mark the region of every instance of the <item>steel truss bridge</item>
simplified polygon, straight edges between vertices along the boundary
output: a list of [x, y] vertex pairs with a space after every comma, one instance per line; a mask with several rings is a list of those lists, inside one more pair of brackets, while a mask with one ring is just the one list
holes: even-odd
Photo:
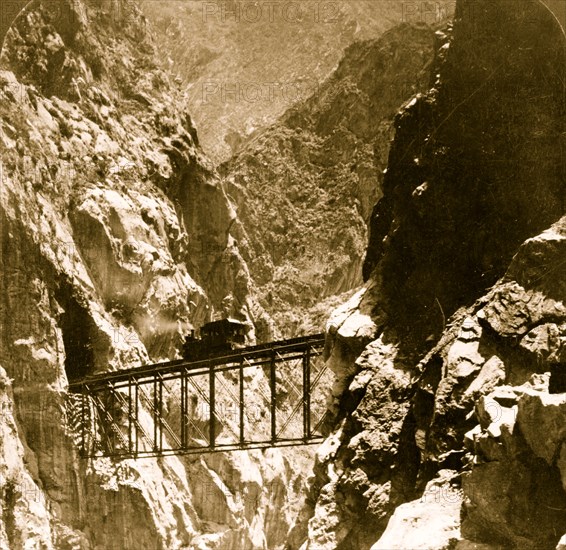
[[317, 443], [323, 440], [322, 428], [327, 413], [325, 392], [320, 390], [330, 387], [333, 376], [323, 360], [324, 335], [318, 334], [233, 351], [226, 355], [189, 362], [181, 360], [97, 375], [70, 384], [67, 415], [83, 457], [106, 456], [124, 458], [236, 450]]

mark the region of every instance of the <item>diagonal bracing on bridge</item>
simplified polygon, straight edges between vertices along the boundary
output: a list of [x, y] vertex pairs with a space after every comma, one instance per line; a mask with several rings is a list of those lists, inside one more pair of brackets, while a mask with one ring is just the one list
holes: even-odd
[[71, 384], [68, 412], [73, 418], [81, 455], [85, 457], [107, 456], [123, 458], [223, 451], [316, 443], [323, 439], [322, 428], [326, 415], [326, 402], [324, 389], [330, 386], [332, 375], [323, 360], [324, 335], [319, 334], [233, 351], [226, 355], [190, 362], [181, 360], [93, 376]]

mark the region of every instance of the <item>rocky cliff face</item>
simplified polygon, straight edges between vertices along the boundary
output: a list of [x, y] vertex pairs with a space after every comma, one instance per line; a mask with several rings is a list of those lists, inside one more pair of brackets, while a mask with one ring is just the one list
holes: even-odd
[[[151, 348], [150, 339], [156, 336], [165, 348], [153, 356], [170, 357], [182, 331], [206, 318], [206, 308], [220, 310], [230, 298], [232, 314], [246, 310], [247, 288], [246, 271], [228, 233], [235, 216], [207, 160], [200, 152], [194, 127], [163, 71], [159, 69], [144, 17], [133, 9], [102, 3], [92, 22], [82, 8], [59, 8], [51, 25], [35, 12], [23, 19], [4, 55], [15, 75], [5, 74], [5, 88], [13, 103], [5, 103], [5, 176], [16, 173], [26, 180], [28, 194], [40, 188], [64, 215], [65, 231], [53, 236], [56, 243], [70, 243], [65, 252], [75, 263], [79, 254], [104, 308], [142, 335], [143, 343]], [[19, 131], [26, 130], [25, 107], [38, 109], [35, 140], [18, 139]], [[116, 48], [109, 52], [103, 40], [116, 40]], [[168, 344], [164, 334], [177, 335], [177, 340]], [[97, 24], [98, 37], [94, 39], [93, 24]], [[33, 86], [31, 99], [25, 85]], [[116, 38], [117, 33], [125, 33], [122, 41]], [[134, 51], [134, 44], [141, 40], [141, 46]], [[204, 303], [204, 292], [211, 303]], [[51, 39], [44, 42], [42, 32]]]
[[235, 216], [216, 174], [200, 150], [195, 129], [166, 73], [159, 66], [149, 26], [138, 8], [130, 2], [73, 0], [33, 5], [11, 30], [3, 53], [0, 80], [1, 219], [0, 382], [1, 417], [0, 422], [0, 547], [13, 549], [176, 548], [275, 548], [283, 543], [302, 486], [301, 452], [288, 459], [276, 451], [210, 457], [149, 459], [142, 461], [78, 460], [74, 418], [66, 413], [68, 380], [106, 369], [117, 369], [175, 357], [183, 334], [218, 312], [240, 316], [261, 325], [264, 314], [249, 292], [249, 274], [230, 233]]
[[[386, 90], [408, 82], [407, 95], [424, 88], [432, 42], [428, 29], [406, 26], [381, 41], [356, 44], [319, 94], [288, 112], [280, 124], [251, 142], [226, 172], [231, 200], [201, 148], [179, 93], [157, 61], [150, 28], [139, 10], [129, 2], [68, 0], [34, 6], [10, 33], [0, 76], [1, 221], [0, 398], [0, 546], [7, 548], [216, 548], [220, 550], [282, 547], [315, 549], [386, 548], [555, 548], [565, 533], [564, 378], [564, 217], [564, 40], [555, 20], [540, 1], [460, 0], [455, 25], [437, 35], [433, 89], [410, 102], [396, 117], [393, 148], [381, 148], [389, 114], [404, 98]], [[328, 359], [336, 375], [333, 431], [319, 451], [306, 505], [297, 510], [297, 496], [306, 490], [302, 475], [309, 457], [298, 452], [290, 459], [275, 451], [137, 461], [79, 460], [65, 403], [68, 380], [100, 369], [130, 367], [175, 355], [184, 331], [219, 311], [251, 320], [259, 337], [271, 334], [270, 321], [263, 309], [303, 292], [307, 301], [317, 292], [330, 295], [353, 285], [361, 269], [363, 223], [380, 192], [376, 186], [386, 154], [390, 154], [381, 197], [371, 215], [370, 243], [363, 269], [367, 282], [328, 322]], [[301, 245], [303, 189], [324, 197], [324, 213], [339, 236], [320, 234], [319, 244], [343, 270], [320, 270], [330, 257], [295, 256]], [[245, 201], [272, 181], [280, 182], [265, 196], [294, 215], [290, 225], [265, 202], [261, 217], [245, 212]], [[256, 254], [257, 230], [271, 215], [276, 231], [265, 239], [276, 256]], [[254, 278], [265, 290], [261, 302], [255, 299]], [[353, 200], [348, 208], [337, 209], [344, 194]], [[303, 321], [280, 318], [295, 328]], [[301, 257], [296, 273], [287, 266]], [[292, 194], [282, 199], [283, 181]], [[404, 36], [418, 44], [412, 52]], [[398, 80], [399, 68], [412, 68]]]
[[373, 204], [381, 196], [382, 171], [386, 164], [392, 130], [392, 118], [397, 109], [413, 95], [428, 88], [434, 48], [434, 32], [426, 25], [405, 24], [394, 28], [379, 39], [356, 43], [349, 47], [335, 72], [311, 97], [288, 110], [278, 123], [260, 133], [229, 162], [221, 166], [226, 191], [237, 209], [238, 222], [234, 231], [240, 251], [249, 267], [259, 301], [275, 320], [278, 328], [289, 335], [323, 330], [327, 311], [339, 302], [339, 295], [350, 292], [362, 283], [362, 265], [367, 243], [367, 226]]
[[439, 35], [434, 88], [410, 102], [396, 117], [396, 132], [383, 185], [383, 196], [372, 213], [370, 243], [364, 266], [366, 286], [331, 318], [327, 328], [334, 339], [330, 359], [343, 389], [337, 396], [336, 428], [320, 450], [308, 506], [303, 511], [289, 546], [307, 549], [386, 548], [556, 548], [565, 532], [566, 488], [563, 451], [565, 300], [564, 272], [565, 122], [565, 36], [543, 2], [460, 0], [454, 24]]

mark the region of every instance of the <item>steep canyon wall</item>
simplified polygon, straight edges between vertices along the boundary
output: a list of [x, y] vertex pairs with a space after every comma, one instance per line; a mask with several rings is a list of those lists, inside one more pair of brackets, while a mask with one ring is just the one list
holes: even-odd
[[0, 447], [1, 509], [0, 547], [13, 549], [176, 548], [273, 548], [282, 545], [304, 482], [300, 477], [308, 457], [299, 451], [288, 459], [277, 450], [202, 457], [113, 461], [105, 458], [88, 461], [77, 458], [76, 426], [66, 407], [68, 381], [88, 374], [174, 358], [188, 329], [210, 319], [215, 314], [238, 315], [252, 326], [270, 326], [250, 291], [250, 274], [229, 232], [236, 217], [213, 168], [200, 150], [194, 126], [168, 75], [160, 68], [151, 30], [137, 6], [131, 2], [66, 0], [34, 3], [10, 30], [3, 53], [0, 79], [1, 219], [1, 270], [0, 349], [2, 413]]
[[313, 548], [555, 548], [564, 533], [565, 490], [561, 423], [564, 395], [565, 289], [564, 284], [565, 86], [566, 49], [563, 32], [554, 17], [541, 2], [460, 0], [453, 25], [439, 33], [434, 85], [428, 93], [416, 97], [397, 115], [395, 135], [383, 184], [383, 196], [372, 213], [369, 247], [364, 265], [365, 287], [333, 315], [327, 326], [333, 342], [330, 360], [341, 382], [336, 395], [336, 428], [319, 453], [310, 500], [291, 547]]

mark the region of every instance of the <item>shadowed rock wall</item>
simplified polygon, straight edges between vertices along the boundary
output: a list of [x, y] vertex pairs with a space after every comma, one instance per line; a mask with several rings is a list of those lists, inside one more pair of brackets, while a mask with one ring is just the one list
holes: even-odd
[[291, 548], [316, 549], [377, 548], [555, 548], [565, 532], [566, 486], [563, 481], [560, 418], [564, 391], [564, 311], [563, 242], [565, 201], [565, 45], [563, 32], [550, 12], [538, 2], [460, 0], [454, 24], [438, 35], [439, 44], [433, 89], [413, 100], [399, 113], [381, 199], [373, 210], [369, 247], [364, 267], [366, 286], [331, 317], [327, 327], [332, 339], [329, 362], [337, 374], [335, 429], [320, 450], [309, 502], [297, 523]]

